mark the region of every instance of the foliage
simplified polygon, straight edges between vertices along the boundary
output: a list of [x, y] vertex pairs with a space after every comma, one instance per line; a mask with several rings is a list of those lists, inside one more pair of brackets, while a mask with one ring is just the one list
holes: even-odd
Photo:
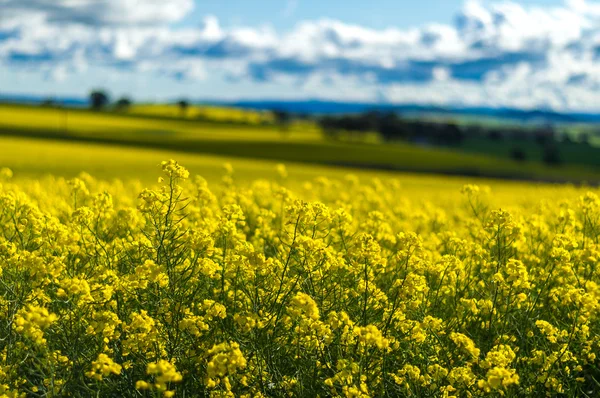
[[561, 159], [559, 149], [556, 144], [549, 143], [544, 146], [543, 159], [544, 162], [550, 165], [557, 165], [561, 163]]
[[272, 111], [272, 113], [275, 119], [276, 124], [283, 130], [287, 130], [292, 120], [292, 115], [289, 113], [283, 110], [276, 109]]
[[95, 90], [90, 93], [90, 107], [94, 110], [102, 110], [110, 103], [110, 99], [108, 95], [105, 91], [101, 90]]
[[182, 117], [186, 117], [187, 113], [187, 111], [190, 105], [188, 100], [182, 99], [178, 101], [177, 102], [177, 106], [179, 107], [180, 111]]
[[116, 101], [115, 105], [115, 109], [118, 111], [125, 111], [129, 109], [132, 105], [132, 101], [130, 98], [126, 97], [121, 97], [120, 99]]
[[[588, 130], [578, 131], [578, 127], [573, 125], [562, 125], [556, 126], [533, 124], [516, 125], [504, 124], [487, 124], [473, 121], [469, 122], [425, 115], [421, 115], [417, 118], [401, 117], [393, 112], [370, 111], [361, 114], [326, 116], [319, 118], [319, 124], [327, 138], [339, 140], [343, 132], [350, 132], [354, 135], [359, 136], [376, 131], [384, 141], [393, 142], [403, 141], [429, 145], [452, 147], [468, 152], [488, 155], [520, 161], [525, 160], [542, 162], [549, 165], [566, 164], [584, 164], [596, 167], [600, 165], [600, 150], [597, 145], [590, 145], [592, 126], [587, 126]], [[518, 155], [513, 151], [514, 145], [519, 145], [523, 152]]]
[[302, 196], [286, 188], [288, 174], [284, 165], [277, 166], [278, 180], [259, 180], [247, 185], [235, 183], [233, 168], [227, 163], [221, 183], [213, 188], [174, 161], [164, 161], [159, 185], [133, 192], [120, 182], [106, 183], [84, 174], [70, 181], [56, 180], [51, 183], [13, 181], [10, 169], [0, 171], [0, 394], [7, 396], [353, 396], [489, 396], [598, 395], [600, 327], [599, 314], [600, 198], [592, 191], [573, 196], [572, 188], [553, 188], [556, 195], [540, 196], [537, 190], [515, 190], [520, 199], [499, 210], [487, 188], [467, 184], [460, 199], [408, 200], [399, 181], [363, 183], [352, 174], [339, 181], [321, 177], [303, 187]]
[[527, 159], [527, 155], [526, 154], [521, 148], [517, 147], [516, 147], [511, 150], [511, 158], [517, 161], [522, 162], [526, 160]]
[[327, 136], [334, 138], [342, 131], [350, 131], [362, 133], [377, 131], [385, 141], [396, 141], [400, 140], [439, 145], [460, 145], [465, 138], [464, 127], [459, 127], [455, 122], [447, 122], [431, 121], [426, 119], [420, 120], [411, 120], [400, 117], [394, 112], [386, 112], [370, 111], [362, 114], [352, 115], [328, 116], [322, 117], [319, 122]]

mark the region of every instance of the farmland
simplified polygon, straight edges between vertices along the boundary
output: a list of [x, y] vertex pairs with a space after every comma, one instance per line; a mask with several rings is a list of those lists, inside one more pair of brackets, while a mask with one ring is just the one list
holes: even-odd
[[0, 367], [0, 397], [40, 396], [349, 396], [486, 397], [595, 396], [599, 393], [600, 301], [600, 190], [589, 186], [428, 174], [473, 171], [494, 176], [492, 172], [546, 179], [595, 178], [595, 170], [577, 166], [555, 168], [414, 145], [326, 141], [314, 127], [293, 124], [287, 132], [271, 124], [184, 118], [168, 113], [141, 116], [142, 110], [124, 114], [26, 107], [4, 106], [0, 108]]
[[138, 148], [148, 148], [190, 153], [291, 162], [376, 169], [529, 179], [538, 179], [552, 181], [598, 181], [598, 173], [594, 167], [579, 165], [564, 165], [560, 167], [550, 167], [537, 162], [516, 162], [501, 156], [493, 157], [441, 148], [423, 147], [407, 143], [396, 143], [390, 146], [374, 142], [327, 141], [315, 126], [305, 123], [292, 124], [287, 130], [268, 124], [245, 124], [219, 123], [202, 120], [190, 120], [157, 114], [151, 117], [129, 114], [94, 112], [83, 110], [72, 110], [0, 105], [0, 133], [5, 136], [29, 137], [39, 139], [52, 139], [65, 141], [113, 144]]
[[[322, 166], [280, 165], [270, 162], [184, 155], [190, 170], [174, 161], [156, 162], [162, 151], [56, 141], [2, 139], [9, 149], [38, 144], [37, 158], [20, 163], [20, 171], [1, 169], [0, 196], [0, 281], [0, 349], [3, 354], [0, 390], [6, 396], [313, 396], [485, 396], [598, 395], [599, 283], [600, 200], [597, 189], [556, 185], [490, 181], [490, 188], [467, 179], [365, 171], [352, 174]], [[69, 179], [44, 174], [71, 175], [86, 161], [112, 183], [84, 173]], [[41, 157], [43, 148], [52, 156]]]
[[0, 398], [597, 398], [600, 393], [600, 0], [453, 0], [361, 2], [304, 1], [101, 0], [0, 0]]

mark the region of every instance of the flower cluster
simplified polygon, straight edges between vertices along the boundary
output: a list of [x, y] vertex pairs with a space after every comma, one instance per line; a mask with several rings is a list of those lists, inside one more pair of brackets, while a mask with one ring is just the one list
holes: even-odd
[[493, 189], [468, 183], [461, 191], [458, 180], [435, 180], [419, 186], [419, 177], [401, 176], [402, 181], [383, 176], [366, 182], [353, 175], [338, 180], [322, 176], [308, 182], [296, 182], [283, 164], [275, 167], [273, 180], [239, 181], [230, 163], [224, 166], [225, 177], [213, 186], [172, 160], [161, 163], [163, 177], [146, 189], [137, 181], [102, 182], [84, 173], [69, 181], [53, 177], [29, 181], [0, 168], [0, 397], [85, 396], [202, 396], [229, 397], [340, 396], [481, 397], [600, 396], [600, 201], [597, 190], [585, 187], [496, 183]]

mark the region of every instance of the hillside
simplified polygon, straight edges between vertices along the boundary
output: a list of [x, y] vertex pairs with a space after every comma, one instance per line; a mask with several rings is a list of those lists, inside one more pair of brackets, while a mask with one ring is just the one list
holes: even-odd
[[132, 147], [161, 149], [196, 154], [207, 154], [349, 167], [432, 173], [553, 181], [600, 181], [597, 170], [580, 166], [549, 167], [533, 162], [518, 163], [507, 159], [464, 153], [451, 150], [397, 143], [392, 145], [326, 141], [317, 129], [299, 125], [288, 131], [281, 131], [278, 127], [269, 125], [246, 125], [208, 122], [203, 120], [191, 120], [149, 117], [116, 113], [6, 105], [0, 107], [0, 134], [7, 136], [119, 145]]

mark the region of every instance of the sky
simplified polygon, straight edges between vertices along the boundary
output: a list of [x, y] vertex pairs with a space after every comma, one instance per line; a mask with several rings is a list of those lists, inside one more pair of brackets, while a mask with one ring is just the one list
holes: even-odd
[[104, 88], [115, 98], [126, 95], [137, 101], [164, 101], [182, 98], [197, 100], [276, 99], [318, 99], [365, 102], [532, 108], [579, 111], [600, 111], [600, 0], [524, 0], [520, 1], [460, 0], [149, 0], [0, 0], [0, 94], [22, 94], [52, 97], [85, 97], [91, 89]]

